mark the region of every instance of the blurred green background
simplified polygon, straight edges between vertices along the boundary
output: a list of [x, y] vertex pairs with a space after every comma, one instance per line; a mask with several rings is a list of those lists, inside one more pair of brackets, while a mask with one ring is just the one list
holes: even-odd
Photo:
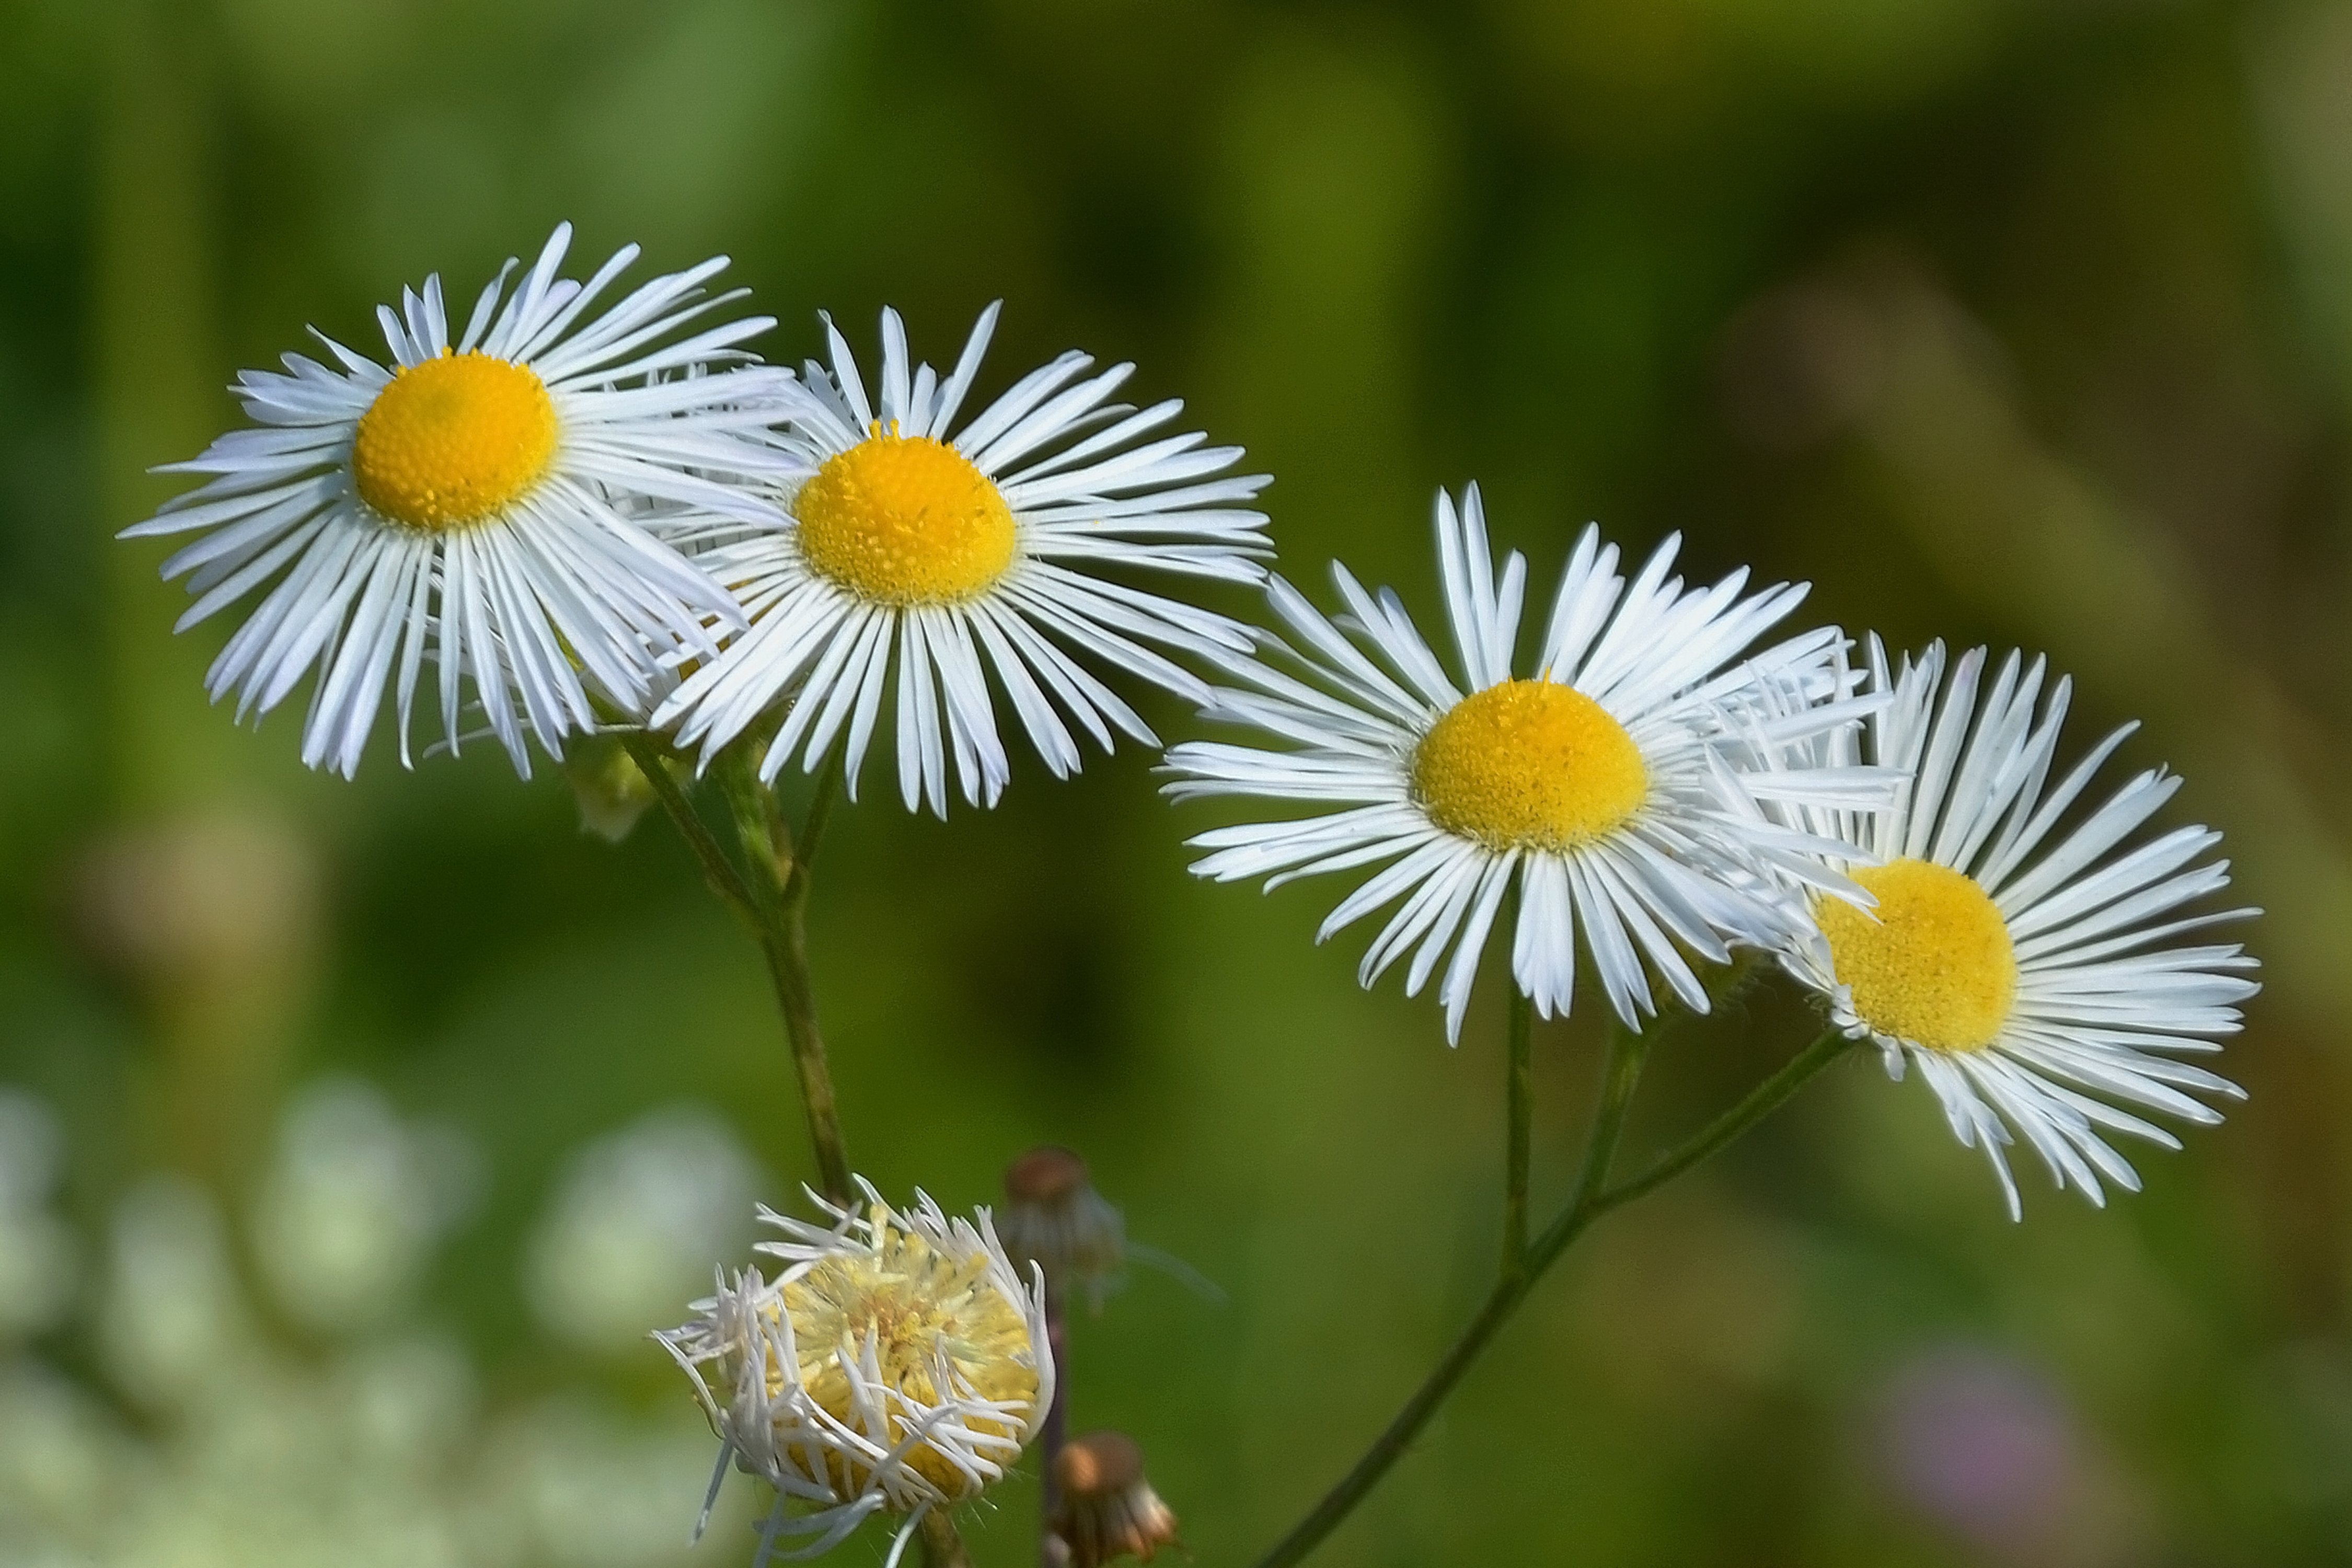
[[[2151, 0], [1457, 0], [1352, 7], [1191, 0], [992, 0], [968, 6], [742, 0], [0, 0], [0, 1563], [740, 1564], [751, 1486], [686, 1551], [710, 1444], [646, 1329], [677, 1320], [714, 1260], [742, 1258], [751, 1195], [783, 1203], [811, 1166], [761, 971], [656, 819], [616, 848], [583, 834], [561, 776], [519, 784], [491, 748], [404, 773], [381, 746], [352, 786], [299, 769], [295, 711], [243, 733], [198, 689], [226, 622], [175, 640], [160, 547], [109, 542], [173, 488], [145, 474], [236, 421], [223, 384], [321, 329], [369, 344], [373, 304], [437, 268], [459, 295], [570, 216], [583, 265], [632, 238], [663, 268], [728, 250], [796, 363], [830, 308], [866, 351], [886, 300], [940, 363], [988, 299], [1009, 300], [990, 385], [1072, 343], [1121, 360], [1265, 468], [1286, 571], [1318, 588], [1333, 554], [1433, 612], [1430, 493], [1474, 477], [1543, 592], [1584, 519], [1637, 547], [1683, 529], [1691, 569], [1813, 579], [1812, 614], [1914, 646], [1934, 636], [2045, 649], [2079, 678], [2076, 738], [2143, 716], [2124, 760], [2187, 773], [2175, 816], [2228, 829], [2269, 983], [2224, 1065], [2253, 1098], [2104, 1213], [2027, 1179], [2021, 1226], [1916, 1086], [1855, 1058], [1704, 1175], [1605, 1225], [1557, 1274], [1324, 1562], [1372, 1564], [1554, 1561], [1630, 1568], [2352, 1563], [2352, 1174], [2347, 1163], [2352, 716], [2352, 5]], [[1000, 811], [910, 819], [879, 770], [834, 832], [814, 900], [814, 961], [856, 1162], [888, 1191], [985, 1203], [1011, 1155], [1042, 1139], [1082, 1150], [1134, 1234], [1222, 1285], [1221, 1306], [1149, 1269], [1074, 1331], [1074, 1422], [1134, 1431], [1202, 1564], [1246, 1562], [1380, 1426], [1481, 1295], [1497, 1237], [1501, 1008], [1489, 992], [1451, 1052], [1432, 1004], [1353, 986], [1360, 935], [1311, 946], [1331, 885], [1255, 893], [1195, 885], [1142, 752], [1057, 784], [1026, 757]], [[1784, 997], [1666, 1050], [1631, 1136], [1651, 1146], [1710, 1113], [1809, 1034]], [[1539, 1184], [1557, 1197], [1596, 1066], [1589, 1016], [1538, 1035]], [[1032, 1561], [1034, 1486], [1024, 1477], [971, 1523], [982, 1564]]]

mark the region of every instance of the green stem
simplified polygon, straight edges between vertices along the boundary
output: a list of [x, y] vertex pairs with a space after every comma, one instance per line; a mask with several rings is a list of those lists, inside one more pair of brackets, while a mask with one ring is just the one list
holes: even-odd
[[1654, 1163], [1639, 1176], [1601, 1194], [1594, 1205], [1601, 1213], [1635, 1200], [1714, 1154], [1791, 1097], [1797, 1089], [1855, 1043], [1833, 1029], [1827, 1032], [1709, 1126]]
[[844, 752], [836, 747], [822, 772], [791, 858], [792, 868], [785, 890], [787, 898], [806, 901], [814, 863], [844, 781]]
[[1572, 1213], [1588, 1208], [1602, 1188], [1622, 1135], [1629, 1107], [1645, 1065], [1651, 1043], [1648, 1037], [1612, 1019], [1604, 1063], [1601, 1093], [1596, 1104], [1583, 1163], [1568, 1210]]
[[622, 744], [651, 786], [698, 863], [709, 887], [736, 915], [756, 929], [760, 921], [751, 894], [668, 767], [667, 759], [659, 742], [643, 731], [625, 731], [621, 734]]
[[825, 1047], [817, 1022], [806, 950], [805, 912], [813, 856], [838, 773], [830, 766], [810, 812], [798, 853], [771, 790], [757, 778], [750, 754], [733, 752], [719, 758], [719, 783], [730, 803], [745, 857], [752, 868], [751, 900], [757, 930], [793, 1053], [824, 1194], [837, 1205], [851, 1202], [855, 1192]]
[[1508, 1131], [1503, 1250], [1499, 1276], [1509, 1280], [1525, 1271], [1529, 1231], [1528, 1204], [1532, 1155], [1532, 1118], [1531, 1044], [1533, 1006], [1531, 998], [1514, 985], [1510, 998], [1507, 1078], [1507, 1114]]
[[1535, 1273], [1524, 1270], [1515, 1277], [1500, 1279], [1469, 1326], [1389, 1426], [1349, 1471], [1286, 1536], [1257, 1562], [1257, 1568], [1286, 1568], [1303, 1560], [1346, 1518], [1393, 1465], [1524, 1298], [1534, 1282]]
[[1643, 1175], [1612, 1189], [1602, 1184], [1646, 1051], [1640, 1037], [1620, 1028], [1613, 1033], [1602, 1098], [1597, 1108], [1577, 1196], [1532, 1247], [1519, 1273], [1506, 1273], [1456, 1342], [1351, 1469], [1294, 1529], [1260, 1559], [1255, 1568], [1287, 1568], [1302, 1561], [1346, 1518], [1393, 1466], [1545, 1271], [1598, 1217], [1651, 1191], [1716, 1152], [1781, 1103], [1851, 1044], [1841, 1036], [1827, 1034], [1709, 1125], [1658, 1161]]

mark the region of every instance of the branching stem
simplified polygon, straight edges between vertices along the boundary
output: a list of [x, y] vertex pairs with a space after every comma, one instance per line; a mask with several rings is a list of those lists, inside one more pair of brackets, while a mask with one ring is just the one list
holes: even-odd
[[1612, 1188], [1606, 1177], [1647, 1050], [1640, 1036], [1621, 1028], [1612, 1031], [1601, 1099], [1596, 1109], [1576, 1194], [1552, 1225], [1525, 1251], [1516, 1270], [1509, 1253], [1495, 1288], [1456, 1342], [1349, 1471], [1290, 1532], [1260, 1559], [1255, 1568], [1287, 1568], [1302, 1561], [1346, 1518], [1396, 1462], [1546, 1270], [1598, 1217], [1645, 1194], [1719, 1151], [1769, 1114], [1853, 1043], [1834, 1032], [1823, 1036], [1704, 1129], [1662, 1157], [1640, 1176]]

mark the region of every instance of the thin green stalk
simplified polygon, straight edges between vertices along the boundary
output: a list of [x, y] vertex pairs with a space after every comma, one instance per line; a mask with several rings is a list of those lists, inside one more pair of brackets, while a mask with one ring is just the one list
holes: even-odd
[[760, 921], [751, 894], [667, 764], [662, 746], [649, 735], [641, 731], [622, 731], [620, 738], [625, 748], [655, 791], [665, 810], [695, 857], [711, 890], [739, 917], [756, 929]]
[[844, 781], [845, 764], [843, 750], [836, 748], [822, 771], [792, 855], [792, 868], [785, 889], [787, 899], [805, 902], [815, 858]]
[[1296, 1527], [1258, 1561], [1255, 1568], [1288, 1568], [1305, 1559], [1356, 1507], [1393, 1466], [1543, 1273], [1600, 1216], [1644, 1194], [1718, 1151], [1769, 1113], [1851, 1044], [1840, 1036], [1827, 1034], [1714, 1121], [1662, 1158], [1640, 1177], [1613, 1188], [1605, 1186], [1606, 1173], [1647, 1052], [1639, 1037], [1620, 1028], [1613, 1032], [1602, 1097], [1595, 1111], [1578, 1195], [1532, 1246], [1522, 1271], [1505, 1274], [1460, 1338], [1357, 1463]]
[[1528, 1204], [1531, 1169], [1533, 1100], [1531, 1075], [1532, 999], [1514, 985], [1510, 999], [1507, 1079], [1507, 1111], [1508, 1129], [1503, 1250], [1499, 1274], [1507, 1280], [1525, 1271], [1529, 1231]]
[[1573, 1213], [1587, 1208], [1602, 1188], [1623, 1131], [1625, 1118], [1647, 1059], [1651, 1043], [1648, 1037], [1625, 1026], [1621, 1020], [1612, 1020], [1604, 1064], [1601, 1092], [1596, 1105], [1582, 1166], [1568, 1209]]
[[1640, 1175], [1601, 1194], [1594, 1204], [1600, 1213], [1635, 1200], [1717, 1152], [1793, 1095], [1796, 1090], [1856, 1042], [1833, 1029], [1827, 1032], [1709, 1126], [1661, 1158]]
[[[757, 778], [749, 755], [738, 753], [720, 758], [719, 778], [730, 806], [745, 857], [752, 868], [752, 898], [756, 924], [793, 1057], [824, 1193], [835, 1203], [849, 1203], [855, 1192], [825, 1047], [817, 1022], [806, 952], [805, 911], [811, 858], [829, 805], [830, 791], [822, 784], [797, 853], [770, 789]], [[828, 783], [837, 775], [828, 768]]]

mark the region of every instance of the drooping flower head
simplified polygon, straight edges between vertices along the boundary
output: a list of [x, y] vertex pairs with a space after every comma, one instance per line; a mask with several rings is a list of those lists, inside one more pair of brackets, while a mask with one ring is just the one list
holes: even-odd
[[[1446, 605], [1464, 679], [1457, 685], [1391, 591], [1373, 597], [1340, 565], [1332, 570], [1349, 614], [1330, 621], [1279, 577], [1269, 589], [1276, 614], [1298, 641], [1303, 679], [1255, 660], [1231, 666], [1246, 686], [1219, 689], [1209, 716], [1245, 723], [1288, 745], [1283, 749], [1187, 742], [1168, 752], [1174, 798], [1233, 796], [1312, 804], [1317, 816], [1213, 829], [1190, 841], [1211, 851], [1192, 869], [1220, 880], [1267, 876], [1269, 887], [1302, 876], [1389, 862], [1333, 910], [1318, 940], [1401, 898], [1403, 901], [1366, 952], [1359, 974], [1365, 985], [1410, 951], [1406, 992], [1415, 994], [1442, 961], [1448, 1037], [1456, 1039], [1483, 945], [1512, 886], [1521, 892], [1510, 957], [1515, 981], [1547, 1017], [1570, 1006], [1580, 939], [1612, 1007], [1630, 1027], [1654, 1010], [1653, 973], [1694, 1011], [1708, 1005], [1689, 956], [1722, 962], [1731, 942], [1778, 945], [1790, 919], [1770, 879], [1789, 876], [1839, 896], [1861, 896], [1820, 864], [1807, 837], [1732, 807], [1756, 756], [1855, 721], [1834, 627], [1811, 631], [1740, 659], [1743, 649], [1796, 606], [1805, 589], [1784, 584], [1743, 595], [1744, 571], [1702, 589], [1668, 575], [1677, 546], [1670, 539], [1629, 584], [1616, 570], [1618, 552], [1589, 527], [1576, 543], [1529, 676], [1514, 674], [1527, 570], [1516, 552], [1496, 574], [1475, 486], [1459, 509], [1441, 491], [1435, 521]], [[1822, 767], [1753, 774], [1754, 786], [1793, 800], [1865, 807], [1885, 789], [1871, 769]]]
[[320, 335], [335, 364], [288, 353], [285, 373], [246, 371], [234, 389], [260, 427], [234, 431], [173, 471], [213, 476], [122, 537], [203, 532], [163, 566], [200, 597], [178, 622], [183, 630], [273, 584], [212, 666], [206, 682], [215, 700], [236, 691], [239, 717], [268, 712], [316, 672], [301, 752], [306, 764], [354, 773], [390, 683], [406, 763], [411, 703], [429, 655], [449, 746], [458, 746], [467, 681], [488, 728], [527, 775], [526, 731], [559, 757], [563, 736], [596, 724], [592, 694], [640, 717], [664, 685], [664, 658], [679, 648], [715, 653], [709, 623], [738, 618], [732, 599], [661, 540], [669, 529], [781, 523], [776, 509], [734, 480], [778, 468], [777, 456], [754, 439], [790, 378], [782, 372], [730, 368], [751, 358], [740, 345], [774, 323], [757, 316], [679, 331], [741, 293], [705, 294], [724, 257], [649, 280], [592, 317], [589, 312], [638, 253], [626, 246], [584, 283], [558, 275], [572, 233], [562, 225], [512, 291], [513, 259], [484, 290], [453, 342], [437, 274], [378, 312], [393, 363], [388, 367]]
[[1182, 408], [1175, 399], [1139, 410], [1110, 401], [1134, 367], [1125, 363], [1090, 375], [1091, 357], [1069, 352], [1021, 379], [974, 418], [957, 424], [998, 315], [989, 307], [948, 377], [911, 361], [898, 314], [886, 310], [878, 397], [871, 398], [846, 342], [827, 321], [832, 365], [807, 364], [777, 438], [798, 471], [777, 493], [792, 525], [707, 554], [700, 563], [736, 591], [753, 626], [715, 663], [691, 675], [655, 717], [708, 758], [782, 702], [791, 703], [760, 764], [771, 781], [797, 748], [812, 771], [841, 739], [852, 793], [894, 671], [897, 771], [905, 805], [946, 813], [949, 758], [965, 800], [993, 805], [1009, 775], [989, 685], [993, 677], [1050, 772], [1064, 777], [1082, 763], [1071, 722], [1108, 751], [1116, 730], [1156, 746], [1146, 724], [1088, 666], [1111, 668], [1200, 700], [1206, 688], [1166, 655], [1245, 649], [1248, 636], [1226, 616], [1119, 581], [1128, 570], [1249, 583], [1263, 578], [1265, 516], [1247, 507], [1266, 479], [1228, 474], [1241, 448], [1206, 446], [1201, 433], [1157, 435]]
[[787, 1264], [772, 1282], [752, 1268], [721, 1280], [715, 1297], [695, 1304], [696, 1321], [656, 1336], [688, 1373], [723, 1444], [712, 1496], [729, 1461], [769, 1482], [779, 1495], [762, 1532], [762, 1561], [782, 1539], [814, 1537], [814, 1543], [778, 1556], [807, 1557], [832, 1547], [875, 1512], [903, 1516], [900, 1544], [924, 1514], [971, 1498], [1006, 1472], [1042, 1423], [1054, 1394], [1042, 1272], [1019, 1277], [982, 1209], [972, 1221], [950, 1217], [919, 1192], [912, 1211], [894, 1210], [862, 1179], [863, 1209], [818, 1203], [834, 1223], [814, 1226], [761, 1209], [761, 1219], [785, 1235], [757, 1248]]
[[1147, 1479], [1141, 1448], [1124, 1433], [1104, 1429], [1074, 1438], [1055, 1457], [1053, 1467], [1054, 1495], [1048, 1525], [1067, 1552], [1068, 1568], [1100, 1568], [1125, 1556], [1148, 1564], [1162, 1548], [1178, 1543], [1179, 1521]]
[[1003, 1177], [1007, 1201], [999, 1227], [1010, 1256], [1018, 1261], [1034, 1262], [1044, 1270], [1050, 1288], [1065, 1300], [1074, 1290], [1084, 1290], [1098, 1312], [1107, 1289], [1122, 1272], [1128, 1249], [1124, 1215], [1094, 1187], [1086, 1161], [1071, 1150], [1050, 1143], [1029, 1149], [1009, 1165]]
[[2210, 1052], [2237, 1029], [2257, 963], [2236, 943], [2178, 943], [2175, 939], [2258, 912], [2248, 908], [2181, 912], [2228, 887], [2227, 861], [2199, 861], [2221, 836], [2201, 826], [2184, 826], [2123, 847], [2179, 785], [2160, 769], [2140, 773], [2067, 832], [2060, 823], [2134, 725], [2113, 733], [2047, 790], [2072, 688], [2061, 678], [2043, 694], [2046, 665], [2009, 655], [1984, 689], [1985, 649], [1972, 649], [1949, 665], [1941, 643], [1894, 669], [1875, 637], [1869, 643], [1870, 684], [1893, 697], [1860, 731], [1822, 738], [1821, 759], [1886, 765], [1906, 781], [1893, 810], [1867, 818], [1790, 805], [1769, 807], [1809, 831], [1846, 840], [1848, 875], [1876, 897], [1874, 915], [1832, 904], [1817, 905], [1818, 929], [1790, 951], [1788, 967], [1824, 994], [1836, 1026], [1878, 1044], [1891, 1077], [1916, 1066], [1963, 1145], [1982, 1148], [2000, 1178], [2012, 1218], [2021, 1208], [2003, 1149], [2021, 1134], [2058, 1181], [2103, 1204], [2102, 1178], [2136, 1192], [2138, 1175], [2103, 1134], [2122, 1131], [2178, 1149], [2175, 1136], [2116, 1102], [2210, 1125], [2221, 1118], [2191, 1092], [2242, 1097], [2235, 1084], [2177, 1057]]

